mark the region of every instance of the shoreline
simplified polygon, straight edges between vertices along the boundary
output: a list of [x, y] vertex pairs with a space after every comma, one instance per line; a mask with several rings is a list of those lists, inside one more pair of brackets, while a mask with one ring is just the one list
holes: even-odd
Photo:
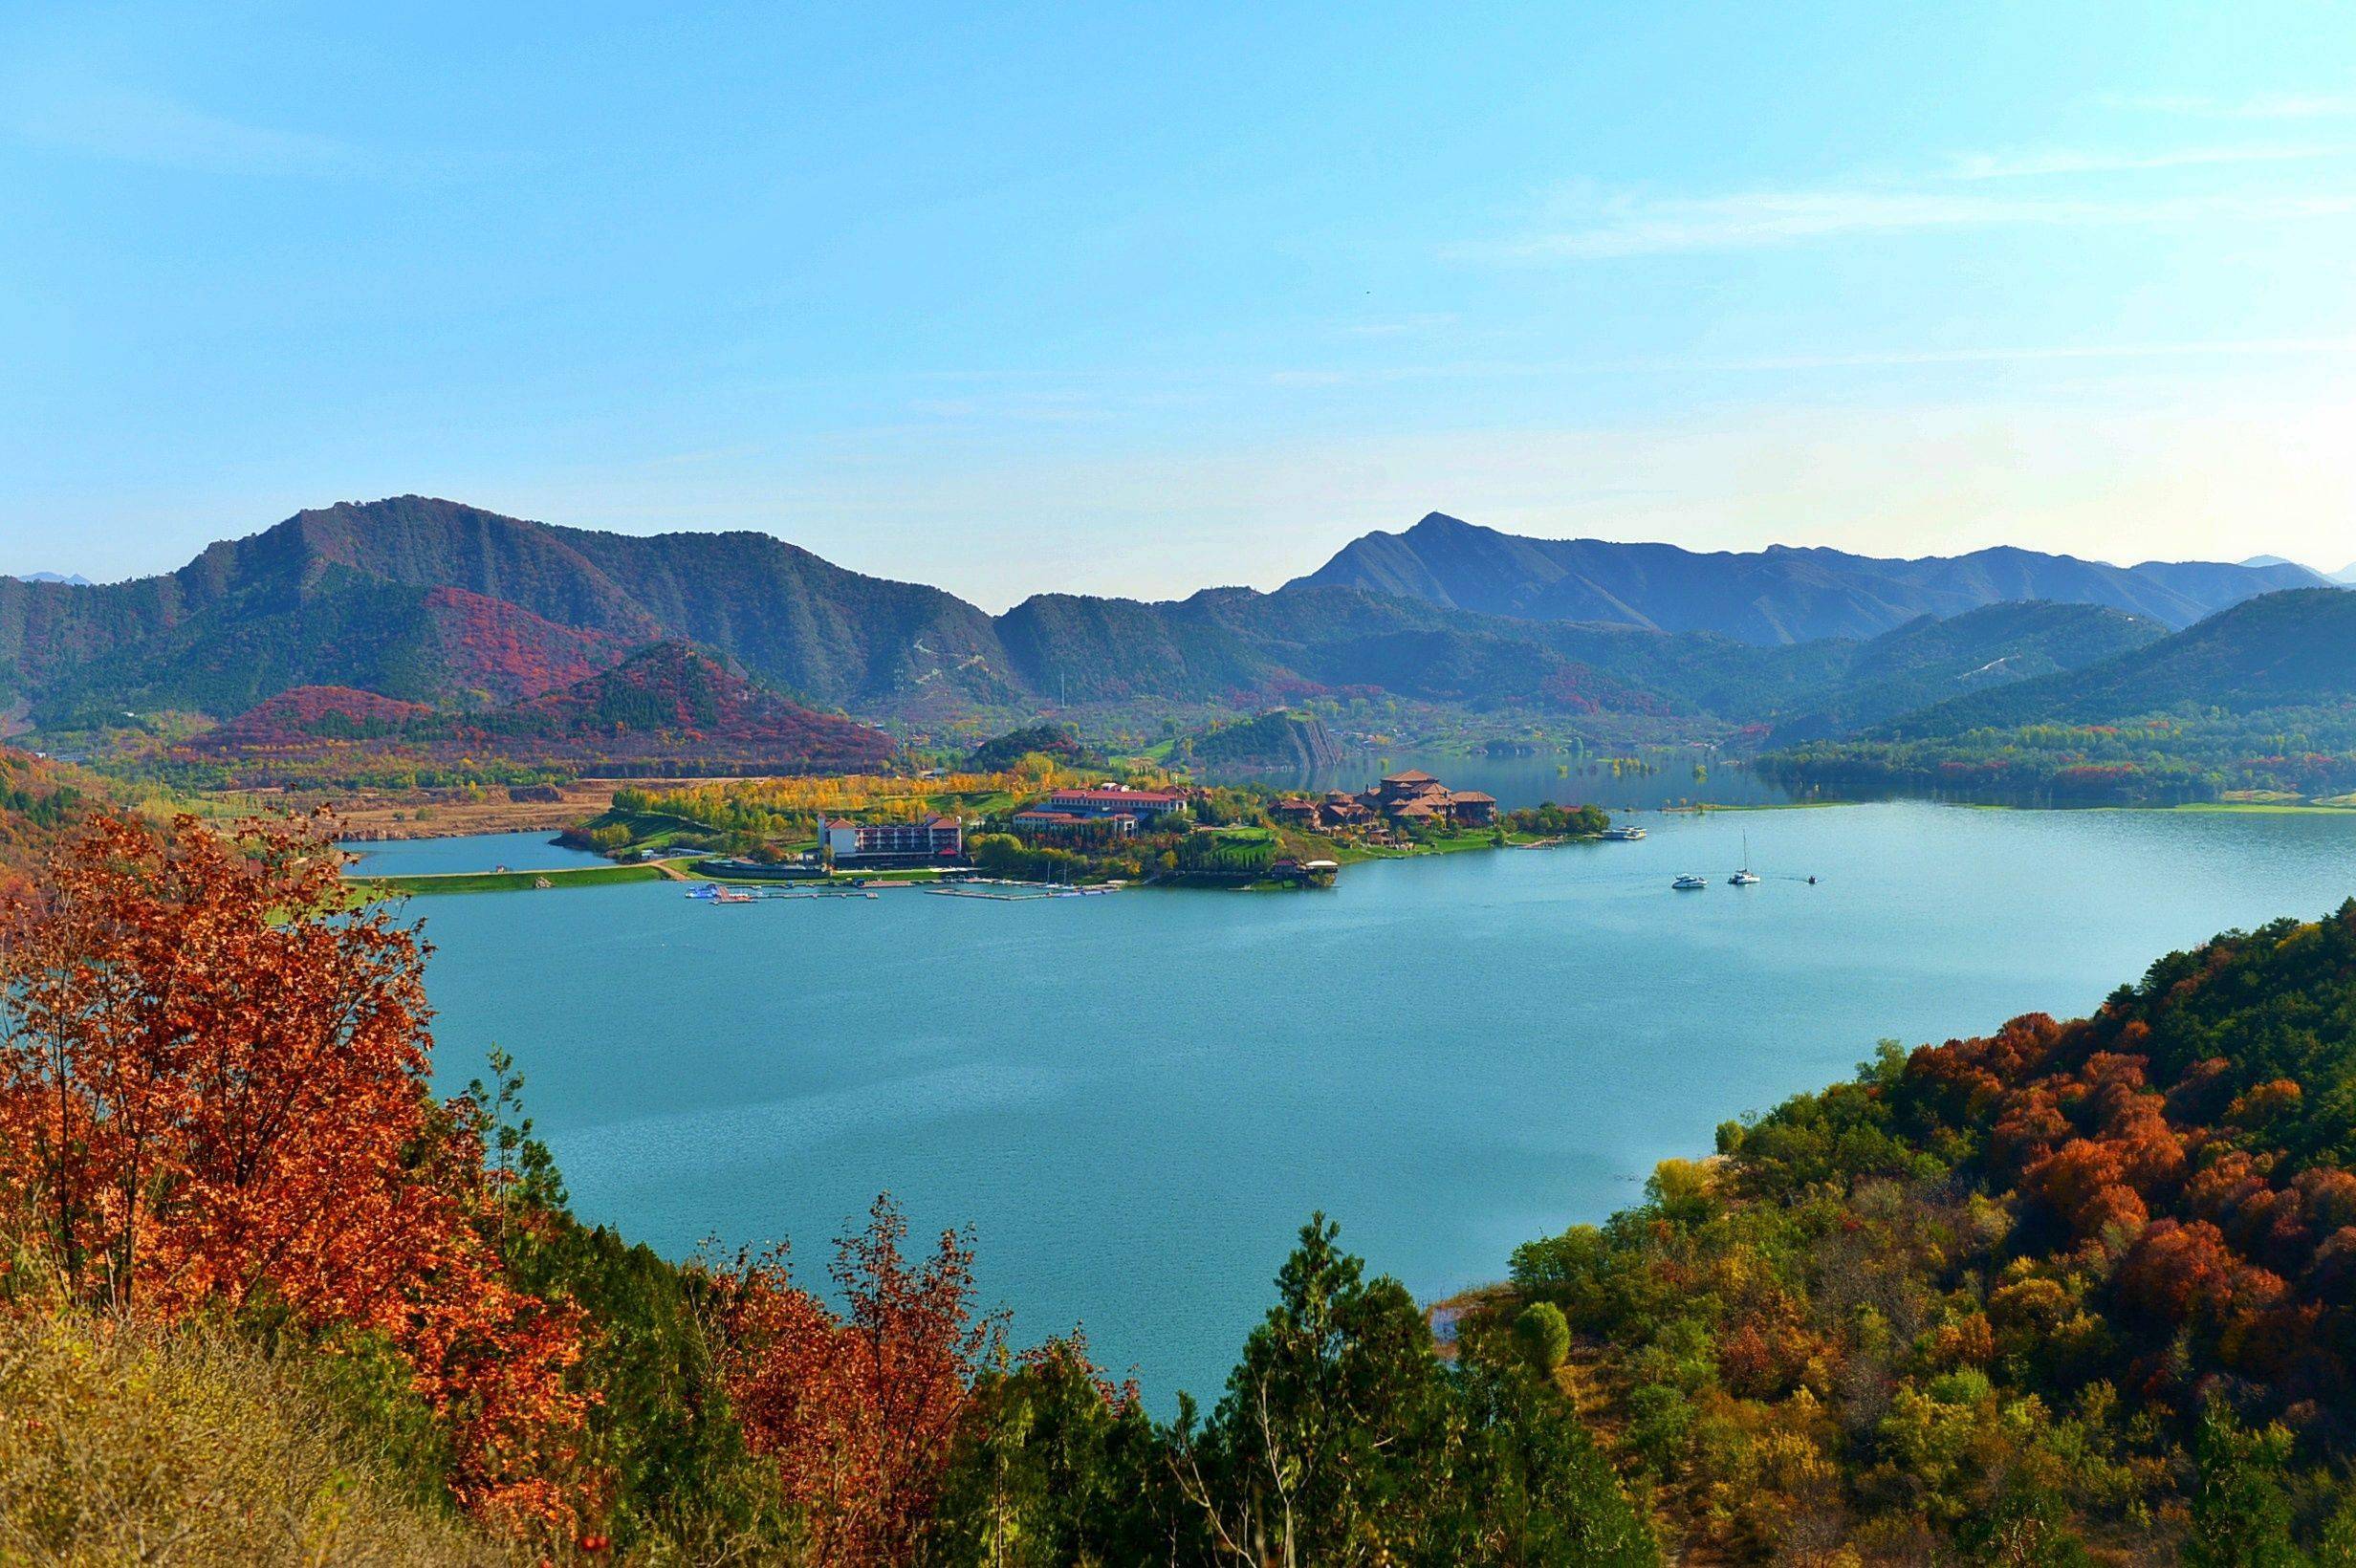
[[[562, 887], [666, 880], [729, 885], [768, 885], [765, 882], [709, 875], [669, 860], [534, 870], [398, 874], [350, 878], [353, 884], [388, 896], [407, 897], [458, 893], [556, 890]], [[1896, 795], [1876, 799], [1822, 799], [1637, 808], [1634, 815], [1707, 816], [1723, 813], [1757, 813], [1918, 803], [1973, 811], [2205, 815], [2356, 817], [2356, 806], [2307, 802], [2212, 801], [2149, 805], [2125, 804], [2035, 805], [2014, 802], [1952, 800], [1925, 795]], [[1343, 866], [1499, 849], [1542, 849], [1608, 841], [1599, 838], [1510, 834], [1502, 846], [1485, 830], [1402, 848], [1339, 845], [1336, 856]], [[570, 825], [485, 828], [474, 826], [404, 823], [400, 833], [340, 835], [348, 842], [411, 841], [547, 832], [553, 839]], [[1202, 891], [1276, 892], [1313, 890], [1293, 882], [1211, 881], [1147, 878], [1131, 884], [1135, 888], [1167, 887]], [[921, 884], [937, 879], [931, 870], [869, 872], [866, 877], [886, 886]], [[843, 886], [840, 879], [822, 885]]]

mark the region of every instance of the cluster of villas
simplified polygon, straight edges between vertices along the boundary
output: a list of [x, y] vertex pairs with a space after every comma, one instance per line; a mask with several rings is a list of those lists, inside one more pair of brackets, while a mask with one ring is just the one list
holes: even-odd
[[1452, 791], [1433, 775], [1419, 770], [1408, 770], [1381, 778], [1374, 788], [1356, 794], [1336, 790], [1320, 796], [1289, 796], [1275, 802], [1270, 811], [1277, 822], [1310, 831], [1364, 838], [1371, 842], [1383, 842], [1413, 831], [1462, 830], [1491, 827], [1496, 822], [1497, 801], [1483, 791]]

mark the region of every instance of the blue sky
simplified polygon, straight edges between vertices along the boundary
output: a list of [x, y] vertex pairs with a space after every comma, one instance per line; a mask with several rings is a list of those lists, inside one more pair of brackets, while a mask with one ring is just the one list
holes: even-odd
[[1040, 589], [1173, 596], [1212, 581], [1275, 585], [1358, 534], [1439, 510], [1515, 531], [1752, 548], [1779, 540], [1906, 555], [2014, 542], [2113, 559], [2280, 553], [2336, 570], [2356, 543], [2356, 14], [2327, 6], [1282, 7], [796, 7], [44, 5], [0, 4], [0, 571], [154, 572], [311, 505], [416, 490], [582, 527], [767, 530], [859, 569], [939, 583], [995, 608]]

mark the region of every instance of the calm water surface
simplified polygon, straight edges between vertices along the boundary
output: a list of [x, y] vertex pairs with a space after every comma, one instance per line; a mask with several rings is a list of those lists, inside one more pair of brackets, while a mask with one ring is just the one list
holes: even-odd
[[597, 853], [568, 848], [556, 842], [553, 833], [531, 832], [401, 840], [352, 840], [340, 846], [360, 858], [347, 869], [350, 875], [368, 877], [488, 872], [501, 866], [516, 871], [538, 871], [609, 863]]
[[[713, 1234], [729, 1244], [788, 1236], [815, 1280], [833, 1236], [884, 1187], [899, 1195], [919, 1230], [973, 1226], [985, 1297], [1013, 1307], [1020, 1340], [1084, 1323], [1102, 1362], [1138, 1371], [1160, 1407], [1181, 1387], [1214, 1394], [1298, 1224], [1320, 1207], [1342, 1221], [1346, 1242], [1424, 1297], [1500, 1275], [1514, 1244], [1631, 1202], [1655, 1161], [1707, 1151], [1716, 1122], [1845, 1074], [1886, 1035], [1914, 1042], [1984, 1030], [2021, 1011], [2083, 1012], [2166, 950], [2280, 914], [2317, 915], [2356, 892], [2356, 817], [2019, 812], [1889, 804], [1692, 817], [1646, 814], [1647, 842], [1462, 855], [1351, 867], [1332, 893], [1279, 896], [1172, 891], [1003, 904], [897, 891], [875, 900], [711, 906], [661, 883], [416, 900], [429, 932], [443, 1078], [463, 1084], [493, 1041], [513, 1051], [580, 1212], [680, 1255]], [[1762, 886], [1725, 887], [1747, 837]], [[1707, 893], [1671, 893], [1669, 877], [1692, 869], [1714, 879]]]

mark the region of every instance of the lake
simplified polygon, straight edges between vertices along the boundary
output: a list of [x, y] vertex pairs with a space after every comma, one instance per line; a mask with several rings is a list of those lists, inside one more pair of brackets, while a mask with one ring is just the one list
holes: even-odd
[[339, 846], [359, 859], [347, 867], [347, 874], [365, 877], [412, 876], [491, 871], [502, 866], [514, 871], [540, 871], [612, 863], [597, 852], [573, 849], [557, 843], [554, 833], [522, 832], [434, 838], [345, 841]]
[[[1317, 1208], [1341, 1220], [1345, 1243], [1426, 1299], [1500, 1275], [1516, 1243], [1631, 1203], [1657, 1160], [1708, 1152], [1715, 1123], [1844, 1075], [1885, 1036], [1914, 1042], [1985, 1031], [2019, 1012], [2083, 1013], [2166, 950], [2280, 914], [2320, 915], [2356, 891], [2356, 816], [1998, 811], [1900, 803], [1687, 816], [1646, 813], [1647, 841], [1463, 854], [1349, 867], [1331, 893], [1156, 892], [1006, 904], [893, 891], [874, 900], [709, 905], [658, 883], [415, 900], [431, 940], [441, 1078], [455, 1090], [497, 1041], [529, 1074], [528, 1105], [561, 1164], [579, 1213], [682, 1256], [709, 1235], [729, 1245], [790, 1236], [805, 1278], [819, 1282], [832, 1237], [888, 1187], [921, 1231], [971, 1225], [985, 1298], [1013, 1308], [1018, 1341], [1084, 1323], [1101, 1362], [1138, 1373], [1160, 1410], [1180, 1387], [1215, 1395], [1298, 1226]], [[450, 840], [442, 869], [536, 863], [516, 849]], [[1762, 886], [1727, 887], [1747, 840]], [[1708, 892], [1671, 893], [1669, 878], [1690, 869], [1713, 879]]]

